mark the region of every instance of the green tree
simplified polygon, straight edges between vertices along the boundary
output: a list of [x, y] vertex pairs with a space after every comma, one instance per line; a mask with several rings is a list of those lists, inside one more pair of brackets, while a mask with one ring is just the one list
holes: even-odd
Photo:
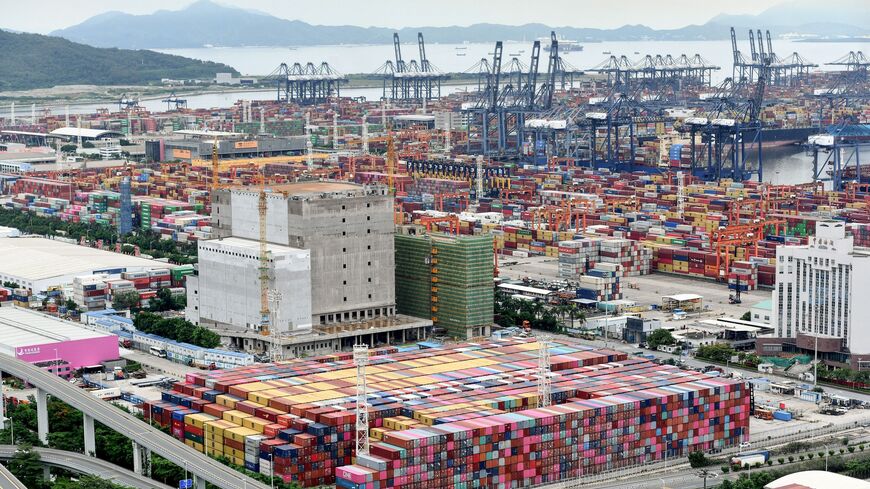
[[659, 328], [648, 335], [646, 343], [650, 349], [657, 349], [661, 345], [672, 345], [675, 343], [675, 339], [669, 330]]
[[52, 484], [51, 489], [126, 489], [126, 486], [119, 485], [93, 475], [84, 475], [75, 480], [67, 478], [59, 478]]
[[13, 458], [9, 461], [8, 466], [9, 471], [25, 485], [28, 489], [37, 489], [46, 488], [47, 486], [43, 479], [43, 472], [40, 455], [32, 449], [32, 445], [20, 445]]
[[73, 144], [65, 144], [60, 147], [60, 151], [64, 153], [75, 153], [78, 149], [77, 145]]
[[702, 451], [695, 451], [688, 454], [688, 458], [691, 468], [698, 468], [707, 466], [709, 463], [705, 455]]
[[112, 304], [115, 309], [120, 310], [131, 309], [129, 310], [139, 309], [140, 297], [138, 292], [134, 290], [124, 291], [115, 293], [113, 296]]
[[4, 281], [3, 283], [3, 287], [11, 289], [16, 289], [20, 288], [19, 284], [15, 282], [8, 281]]
[[731, 359], [735, 352], [732, 348], [724, 344], [713, 344], [711, 345], [703, 345], [698, 348], [696, 352], [696, 357], [702, 358], [725, 363]]
[[751, 321], [751, 313], [750, 311], [746, 311], [741, 317], [741, 320], [746, 321]]

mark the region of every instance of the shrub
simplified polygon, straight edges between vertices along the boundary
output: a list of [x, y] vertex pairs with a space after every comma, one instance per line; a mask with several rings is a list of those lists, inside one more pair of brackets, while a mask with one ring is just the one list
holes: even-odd
[[851, 446], [847, 447], [847, 449], [849, 453], [853, 453], [855, 449], [855, 447], [854, 446]]
[[821, 451], [817, 453], [820, 458], [824, 457], [825, 453]]
[[845, 451], [845, 449], [841, 448], [839, 450], [840, 455], [841, 453], [842, 455]]
[[805, 460], [805, 456], [803, 455], [799, 455], [798, 459], [800, 460], [798, 461], [803, 461]]
[[757, 461], [754, 465], [755, 468], [760, 468], [762, 464], [758, 462]]
[[778, 463], [780, 464], [784, 464], [785, 461], [783, 457], [782, 459], [781, 457], [777, 459]]
[[772, 466], [773, 462], [772, 460], [768, 459], [766, 462], [766, 463], [768, 466]]
[[790, 456], [792, 455], [788, 456], [788, 460], [791, 464], [794, 460], [794, 456]]
[[726, 466], [722, 466], [721, 469], [723, 473], [723, 474], [727, 474], [730, 470], [730, 466], [729, 468], [726, 464]]
[[814, 458], [815, 454], [813, 453], [808, 453], [807, 456], [809, 460], [812, 460]]
[[835, 451], [833, 450], [829, 450], [828, 453], [829, 456], [833, 456], [835, 453]]
[[841, 440], [842, 445], [848, 445], [849, 439], [845, 437]]
[[864, 449], [864, 444], [861, 444], [858, 446], [860, 451], [863, 451]]

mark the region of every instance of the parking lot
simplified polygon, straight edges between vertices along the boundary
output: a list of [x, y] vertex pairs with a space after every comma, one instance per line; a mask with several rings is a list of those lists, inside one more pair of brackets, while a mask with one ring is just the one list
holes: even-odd
[[[635, 301], [640, 306], [661, 305], [662, 296], [689, 293], [702, 295], [707, 310], [698, 316], [707, 317], [718, 317], [722, 315], [740, 318], [752, 304], [771, 298], [771, 291], [764, 289], [742, 293], [742, 304], [736, 305], [729, 304], [729, 296], [731, 292], [724, 283], [718, 283], [710, 280], [698, 279], [663, 273], [655, 273], [638, 277], [627, 277], [622, 279], [622, 291], [624, 299]], [[548, 281], [559, 280], [558, 271], [558, 258], [535, 256], [526, 258], [508, 257], [500, 258], [500, 277], [512, 280], [518, 280], [527, 277], [537, 280]], [[670, 320], [670, 314], [658, 311], [651, 311], [645, 314], [651, 318], [659, 317], [664, 320]], [[638, 288], [629, 288], [627, 284], [635, 284]]]

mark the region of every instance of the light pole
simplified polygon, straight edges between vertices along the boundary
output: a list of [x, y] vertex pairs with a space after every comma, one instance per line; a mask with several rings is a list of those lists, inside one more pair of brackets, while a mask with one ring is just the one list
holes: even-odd
[[711, 479], [717, 477], [718, 474], [707, 469], [702, 469], [696, 473], [698, 477], [703, 479], [703, 489], [707, 489], [707, 479], [709, 478]]

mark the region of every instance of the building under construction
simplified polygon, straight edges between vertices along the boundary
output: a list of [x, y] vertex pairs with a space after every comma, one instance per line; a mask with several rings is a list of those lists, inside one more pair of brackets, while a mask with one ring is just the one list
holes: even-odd
[[396, 262], [396, 300], [398, 313], [433, 320], [435, 334], [444, 333], [455, 338], [467, 339], [489, 335], [493, 321], [494, 295], [492, 283], [493, 271], [493, 240], [491, 235], [471, 236], [454, 236], [443, 234], [409, 234], [420, 227], [408, 227], [395, 237]]

